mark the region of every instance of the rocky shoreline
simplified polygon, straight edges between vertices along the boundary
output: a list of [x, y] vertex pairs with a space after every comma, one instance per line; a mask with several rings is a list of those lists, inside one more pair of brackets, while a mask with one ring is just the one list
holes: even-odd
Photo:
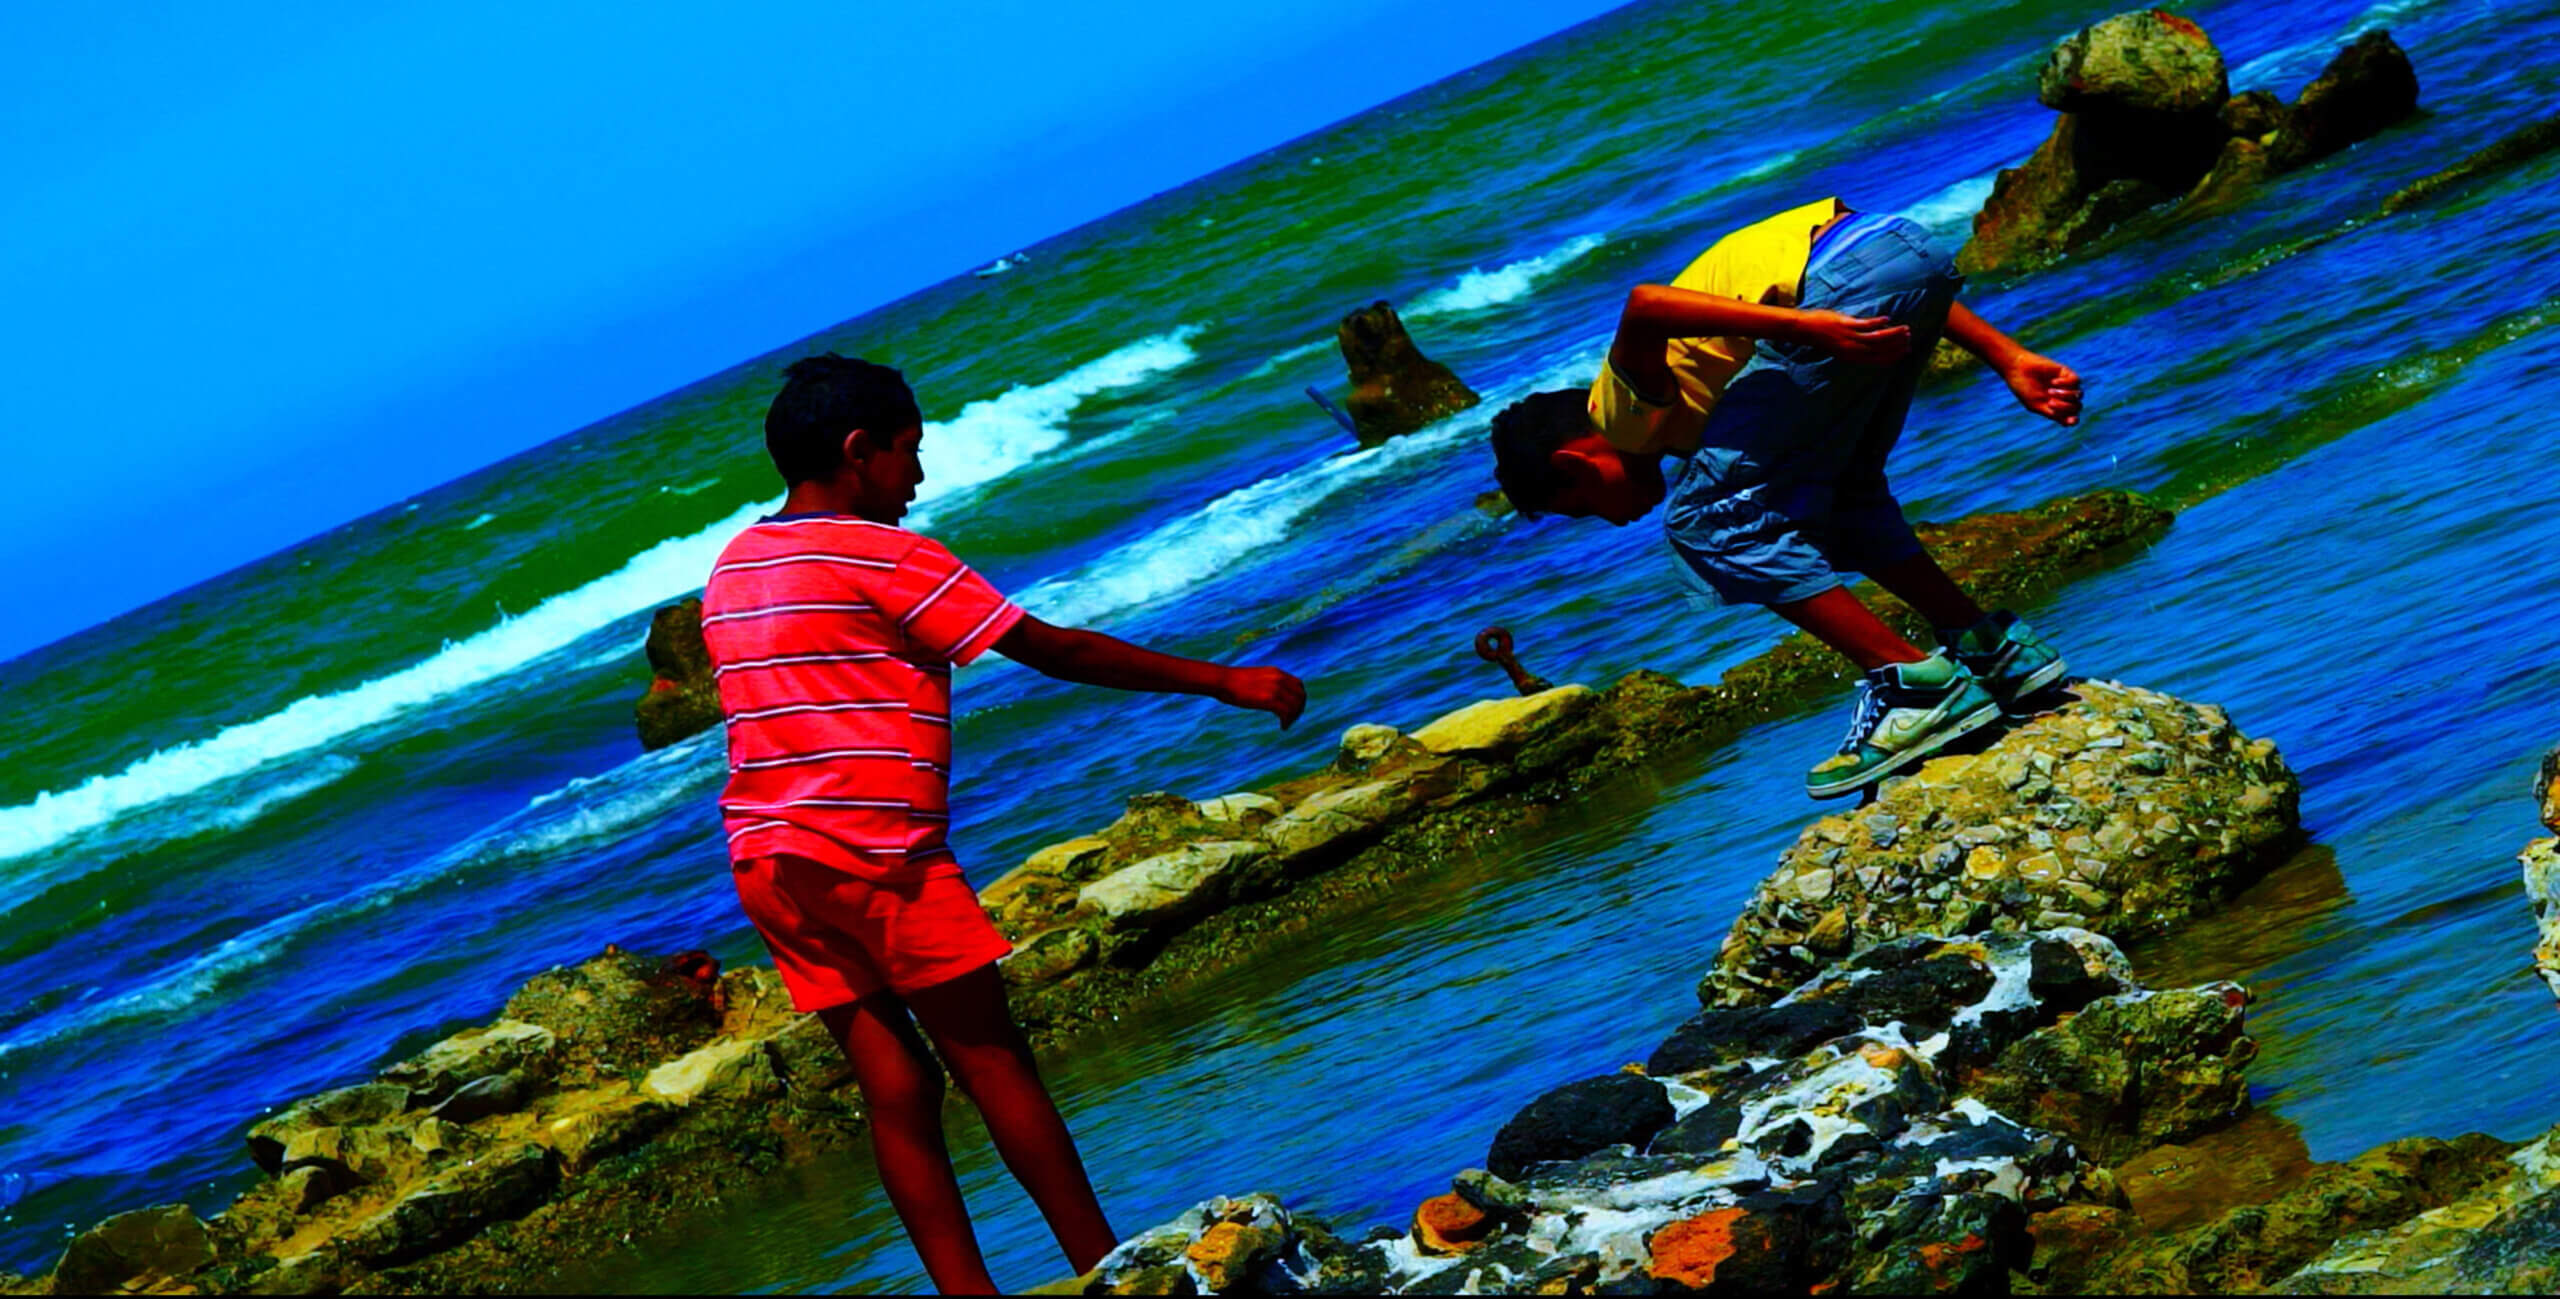
[[[2520, 1147], [2482, 1135], [2395, 1140], [2344, 1163], [2319, 1165], [2251, 1141], [2243, 987], [2226, 982], [2159, 990], [2137, 985], [2115, 939], [2162, 931], [2224, 899], [2294, 841], [2298, 784], [2268, 741], [2241, 736], [2216, 710], [2112, 683], [2084, 682], [2073, 701], [2010, 732], [1983, 754], [1937, 758], [1864, 810], [1809, 825], [1746, 910], [1698, 989], [1703, 1007], [1643, 1062], [1539, 1095], [1493, 1134], [1483, 1167], [1461, 1170], [1409, 1220], [1348, 1240], [1267, 1193], [1217, 1197], [1126, 1242], [1092, 1274], [1045, 1288], [1049, 1293], [2200, 1293], [2544, 1293], [2560, 1282], [2560, 1129]], [[2548, 825], [2560, 832], [2555, 749], [2536, 788]], [[2551, 858], [2555, 838], [2527, 848], [2527, 878]]]
[[[614, 951], [537, 975], [487, 1024], [463, 1030], [360, 1083], [302, 1099], [248, 1128], [248, 1153], [267, 1177], [209, 1220], [178, 1204], [121, 1214], [74, 1238], [53, 1274], [7, 1285], [20, 1293], [180, 1286], [204, 1292], [493, 1291], [572, 1253], [597, 1253], [718, 1199], [741, 1180], [854, 1144], [864, 1121], [840, 1060], [812, 1017], [792, 1014], [769, 967], [723, 971], [699, 952], [655, 959]], [[1590, 789], [1671, 755], [1708, 748], [1835, 691], [1841, 670], [1798, 636], [1700, 688], [1640, 672], [1602, 691], [1574, 685], [1471, 705], [1405, 734], [1380, 724], [1352, 727], [1327, 766], [1259, 790], [1202, 800], [1141, 794], [1112, 826], [1044, 849], [981, 894], [1018, 949], [1004, 966], [1024, 1026], [1046, 1049], [1164, 989], [1240, 960], [1259, 944], [1444, 861], [1448, 851], [1546, 818]], [[2169, 513], [2130, 493], [2107, 491], [1921, 530], [1955, 574], [1994, 601], [2029, 604], [2072, 577], [2130, 553], [2166, 529]], [[1916, 632], [1916, 617], [1879, 600], [1890, 616]]]

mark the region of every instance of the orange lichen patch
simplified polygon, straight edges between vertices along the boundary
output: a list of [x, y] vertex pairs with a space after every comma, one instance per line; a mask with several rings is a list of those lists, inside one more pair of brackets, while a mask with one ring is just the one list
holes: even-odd
[[1718, 1266], [1737, 1253], [1736, 1229], [1749, 1215], [1741, 1208], [1725, 1208], [1711, 1211], [1669, 1224], [1658, 1231], [1649, 1242], [1650, 1276], [1698, 1290], [1713, 1282]]
[[1222, 1221], [1210, 1226], [1187, 1247], [1186, 1256], [1191, 1268], [1212, 1291], [1223, 1292], [1246, 1275], [1270, 1243], [1271, 1233], [1236, 1222]]
[[1451, 1193], [1428, 1198], [1417, 1209], [1412, 1224], [1418, 1246], [1427, 1253], [1458, 1254], [1476, 1247], [1492, 1230], [1493, 1220], [1481, 1210], [1458, 1195]]
[[1860, 1055], [1868, 1063], [1881, 1070], [1893, 1071], [1905, 1064], [1908, 1058], [1905, 1052], [1897, 1048], [1870, 1042], [1860, 1047]]
[[1938, 1242], [1927, 1242], [1920, 1247], [1919, 1254], [1923, 1266], [1932, 1273], [1941, 1272], [1951, 1260], [1982, 1251], [1989, 1243], [1977, 1233], [1967, 1233], [1961, 1240], [1951, 1245]]
[[2154, 9], [2151, 14], [2166, 28], [2186, 38], [2202, 41], [2209, 41], [2201, 27], [2188, 18], [2162, 9]]

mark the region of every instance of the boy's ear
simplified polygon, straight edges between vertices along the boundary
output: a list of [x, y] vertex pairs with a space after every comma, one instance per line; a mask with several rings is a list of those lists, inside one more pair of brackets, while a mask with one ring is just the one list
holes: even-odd
[[845, 435], [841, 448], [843, 462], [849, 464], [866, 459], [879, 448], [867, 430], [857, 427]]
[[1602, 476], [1600, 468], [1586, 455], [1567, 448], [1559, 448], [1549, 453], [1548, 461], [1550, 469], [1560, 481], [1574, 488], [1595, 488], [1600, 485]]

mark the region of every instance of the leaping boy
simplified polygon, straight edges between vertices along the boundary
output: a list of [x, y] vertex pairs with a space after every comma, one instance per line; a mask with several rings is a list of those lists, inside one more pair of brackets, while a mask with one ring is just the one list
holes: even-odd
[[[1900, 434], [1923, 364], [1942, 334], [1987, 362], [2029, 411], [2068, 426], [2079, 421], [2082, 381], [2069, 367], [2027, 350], [1954, 300], [1963, 279], [1921, 226], [1901, 216], [1853, 212], [1835, 198], [1793, 209], [1725, 236], [1666, 285], [1641, 284], [1630, 292], [1606, 360], [1590, 389], [1537, 393], [1500, 412], [1490, 426], [1499, 484], [1524, 517], [1547, 513], [1628, 524], [1667, 500], [1664, 529], [1682, 579], [1727, 604], [1764, 604], [1848, 658], [1865, 673], [1847, 741], [1806, 775], [1807, 792], [1818, 799], [1853, 793], [1921, 760], [2062, 679], [2065, 660], [2011, 612], [1984, 612], [1922, 548], [1886, 482], [1883, 462]], [[1893, 631], [1841, 584], [1844, 571], [1864, 572], [1929, 620], [1944, 648], [1926, 652]], [[1683, 462], [1666, 486], [1663, 457]]]

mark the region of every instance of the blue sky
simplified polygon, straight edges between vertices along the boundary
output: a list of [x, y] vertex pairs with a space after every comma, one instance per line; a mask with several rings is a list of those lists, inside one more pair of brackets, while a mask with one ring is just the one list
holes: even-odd
[[1606, 11], [1610, 0], [1486, 0], [1466, 12], [1413, 0], [1234, 6], [1131, 0], [1078, 5], [900, 0], [736, 6], [447, 3], [184, 5], [144, 1], [120, 7], [11, 5], [0, 16], [0, 284], [0, 346], [9, 358], [0, 415], [14, 469], [0, 483], [0, 565], [15, 587], [0, 658], [23, 652], [944, 278]]

